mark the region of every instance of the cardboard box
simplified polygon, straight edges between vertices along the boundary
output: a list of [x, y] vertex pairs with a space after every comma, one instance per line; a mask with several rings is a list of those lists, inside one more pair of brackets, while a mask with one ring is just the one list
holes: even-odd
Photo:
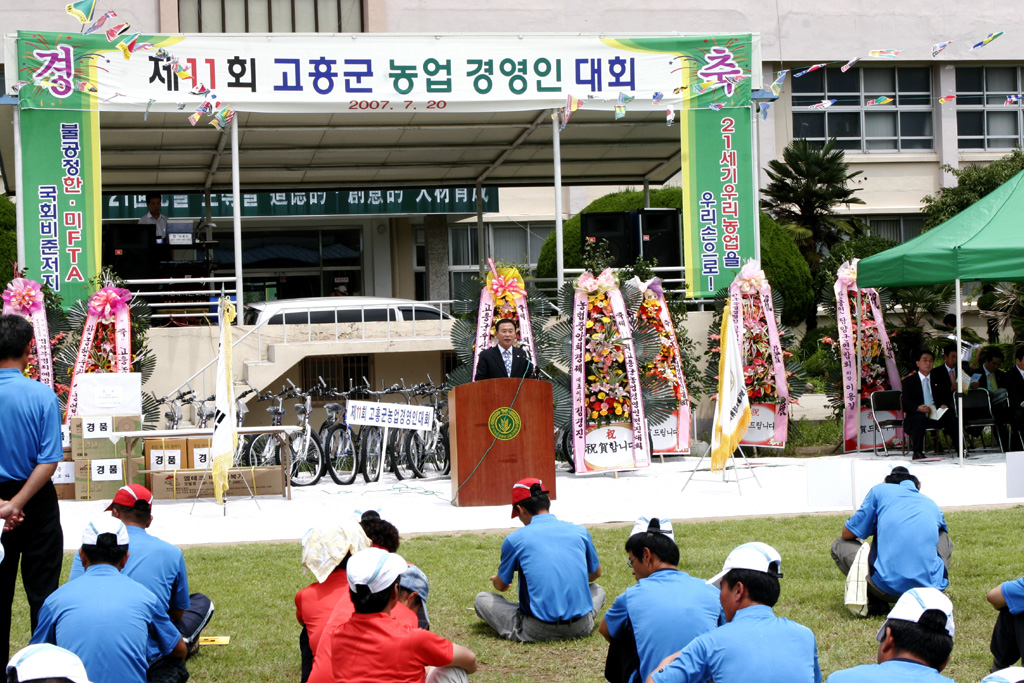
[[183, 469], [187, 468], [188, 447], [187, 438], [146, 437], [144, 448], [146, 469], [156, 471], [167, 471]]
[[[201, 470], [187, 470], [174, 472], [154, 473], [150, 475], [151, 484], [150, 489], [156, 499], [189, 499], [197, 497], [213, 498], [212, 473]], [[256, 495], [283, 495], [284, 485], [282, 467], [260, 467], [258, 468], [239, 468], [229, 470], [229, 486], [226, 496], [250, 496], [250, 491]]]
[[111, 500], [121, 486], [131, 483], [146, 484], [146, 478], [141, 472], [144, 461], [142, 457], [126, 458], [75, 460], [75, 500]]
[[65, 448], [63, 452], [63, 460], [57, 464], [57, 469], [51, 479], [56, 491], [58, 500], [74, 500], [75, 496], [75, 470], [74, 463], [71, 456], [70, 448]]
[[142, 456], [142, 442], [141, 438], [127, 439], [120, 439], [115, 443], [109, 437], [115, 432], [139, 431], [142, 427], [141, 415], [116, 415], [114, 416], [75, 416], [70, 419], [70, 444], [73, 459], [106, 459]]
[[186, 469], [210, 469], [212, 465], [211, 444], [211, 438], [190, 437], [188, 440], [188, 456], [186, 462]]

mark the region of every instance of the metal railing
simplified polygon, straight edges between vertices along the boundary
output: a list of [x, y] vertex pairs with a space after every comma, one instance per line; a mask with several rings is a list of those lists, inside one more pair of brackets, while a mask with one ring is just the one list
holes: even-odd
[[[236, 296], [234, 277], [199, 277], [190, 278], [133, 279], [125, 281], [133, 296], [145, 298], [153, 312], [150, 317], [155, 320], [172, 320], [178, 318], [200, 318], [207, 324], [216, 324], [217, 298], [223, 295]], [[170, 290], [150, 289], [150, 287], [162, 285], [180, 286], [193, 284], [199, 286], [206, 284], [214, 287], [206, 289]], [[176, 301], [179, 296], [190, 300]], [[207, 297], [198, 301], [197, 297]], [[232, 286], [225, 287], [226, 283]]]
[[[697, 305], [699, 311], [705, 310], [705, 306], [714, 303], [714, 299], [686, 299], [685, 278], [679, 277], [661, 277], [665, 295], [677, 295], [683, 298], [684, 303]], [[558, 291], [557, 278], [546, 278], [528, 277], [527, 279], [532, 282], [539, 291], [554, 298]], [[653, 272], [660, 277], [660, 273], [680, 273], [680, 267], [652, 267]], [[583, 269], [568, 269], [564, 269], [565, 281], [570, 281], [583, 273]]]

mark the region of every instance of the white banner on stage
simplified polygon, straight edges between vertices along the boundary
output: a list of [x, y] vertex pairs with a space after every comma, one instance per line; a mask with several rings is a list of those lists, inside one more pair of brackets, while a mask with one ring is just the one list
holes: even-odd
[[434, 409], [430, 407], [395, 404], [379, 403], [366, 401], [348, 401], [346, 408], [346, 422], [350, 425], [365, 425], [381, 427], [418, 430], [429, 429], [432, 425], [434, 414]]

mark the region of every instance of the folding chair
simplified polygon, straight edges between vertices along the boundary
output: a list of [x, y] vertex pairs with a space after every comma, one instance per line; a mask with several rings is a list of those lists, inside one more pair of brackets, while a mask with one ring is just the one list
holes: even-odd
[[[874, 423], [877, 434], [881, 435], [884, 455], [888, 457], [888, 453], [882, 428], [899, 428], [903, 426], [902, 392], [897, 390], [874, 391], [869, 396], [872, 419]], [[878, 411], [892, 412], [898, 414], [898, 418], [883, 420], [878, 420]], [[877, 438], [872, 441], [872, 454], [877, 455]], [[905, 456], [905, 438], [903, 444], [903, 453]]]
[[[999, 428], [993, 413], [990, 394], [987, 389], [970, 389], [963, 398], [963, 429], [991, 427], [1001, 453], [1005, 453]], [[985, 447], [984, 434], [983, 431], [980, 437], [983, 447]]]

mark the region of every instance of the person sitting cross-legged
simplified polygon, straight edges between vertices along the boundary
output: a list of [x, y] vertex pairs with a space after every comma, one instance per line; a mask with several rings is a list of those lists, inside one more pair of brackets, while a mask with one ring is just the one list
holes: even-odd
[[946, 666], [953, 647], [954, 627], [952, 603], [940, 590], [929, 587], [910, 589], [901, 596], [876, 634], [878, 643], [877, 663], [858, 666], [835, 672], [829, 676], [827, 683], [902, 683], [907, 682], [940, 683], [952, 681], [940, 673]]
[[718, 683], [821, 683], [821, 677], [814, 634], [810, 629], [795, 622], [775, 616], [773, 609], [780, 595], [781, 557], [775, 549], [763, 543], [751, 542], [736, 547], [726, 559], [723, 570], [707, 583], [720, 588], [720, 601], [727, 624], [699, 635], [680, 651], [664, 659], [646, 679], [646, 683], [699, 683], [710, 680]]
[[678, 570], [680, 551], [674, 540], [672, 522], [666, 519], [640, 517], [635, 524], [625, 545], [627, 562], [637, 582], [616, 599], [599, 626], [599, 631], [610, 644], [604, 677], [614, 683], [640, 683], [666, 657], [681, 649], [697, 636], [724, 623], [719, 591], [700, 579]]
[[1015, 666], [992, 672], [983, 678], [979, 683], [1024, 683], [1024, 667]]
[[377, 548], [370, 548], [354, 554], [348, 562], [347, 579], [355, 612], [343, 626], [330, 636], [333, 640], [331, 670], [335, 683], [443, 683], [466, 682], [477, 667], [476, 655], [470, 650], [431, 632], [399, 623], [389, 615], [399, 600], [399, 578], [409, 567], [402, 557]]
[[83, 533], [80, 557], [85, 571], [82, 576], [63, 585], [47, 598], [39, 612], [39, 622], [30, 644], [50, 643], [74, 652], [82, 660], [92, 683], [146, 683], [150, 666], [150, 641], [154, 644], [158, 656], [168, 656], [178, 663], [179, 681], [187, 680], [188, 675], [183, 666], [187, 653], [187, 645], [168, 615], [166, 605], [152, 592], [141, 584], [121, 573], [129, 556], [129, 534], [121, 520], [104, 517], [88, 523]]

